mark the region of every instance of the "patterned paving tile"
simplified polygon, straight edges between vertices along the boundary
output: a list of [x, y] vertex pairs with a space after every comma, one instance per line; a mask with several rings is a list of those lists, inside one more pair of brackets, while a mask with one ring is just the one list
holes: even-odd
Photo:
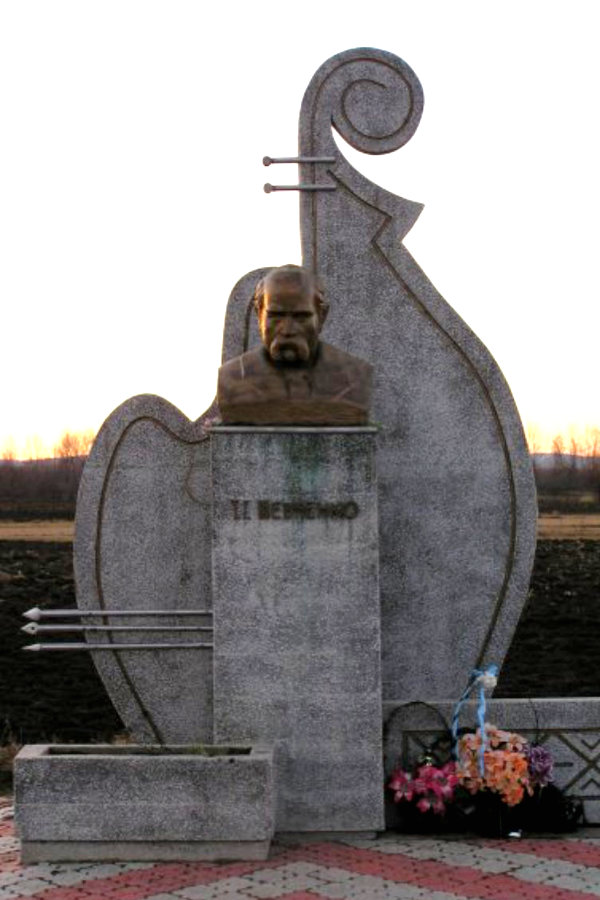
[[597, 900], [600, 896], [600, 839], [572, 837], [546, 840], [501, 841], [440, 839], [387, 835], [378, 840], [349, 839], [342, 843], [275, 844], [269, 861], [232, 863], [105, 863], [20, 865], [10, 812], [0, 822], [0, 900], [125, 900], [281, 900], [526, 900]]

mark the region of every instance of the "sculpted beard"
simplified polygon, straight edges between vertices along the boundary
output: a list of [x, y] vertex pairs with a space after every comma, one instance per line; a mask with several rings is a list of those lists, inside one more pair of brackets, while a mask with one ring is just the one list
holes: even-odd
[[311, 356], [311, 348], [308, 341], [303, 336], [285, 337], [276, 336], [269, 345], [269, 354], [273, 360], [289, 363], [302, 362], [308, 362]]

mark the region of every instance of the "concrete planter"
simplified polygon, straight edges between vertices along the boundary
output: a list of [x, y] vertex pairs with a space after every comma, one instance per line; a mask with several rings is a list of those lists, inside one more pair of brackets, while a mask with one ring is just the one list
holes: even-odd
[[15, 813], [18, 832], [22, 840], [22, 862], [100, 860], [171, 860], [266, 859], [273, 831], [273, 756], [270, 748], [220, 747], [195, 748], [191, 746], [32, 745], [22, 748], [15, 761]]

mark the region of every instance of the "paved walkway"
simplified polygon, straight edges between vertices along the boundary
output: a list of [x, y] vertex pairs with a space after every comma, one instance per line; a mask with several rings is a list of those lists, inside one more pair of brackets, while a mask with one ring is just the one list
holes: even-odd
[[23, 867], [19, 861], [18, 846], [9, 809], [0, 807], [0, 900], [28, 897], [38, 900], [249, 900], [263, 898], [293, 900], [442, 900], [587, 900], [600, 897], [600, 839], [588, 836], [514, 841], [495, 841], [480, 839], [446, 839], [388, 835], [373, 841], [349, 840], [343, 843], [275, 844], [268, 862], [224, 863], [35, 864]]

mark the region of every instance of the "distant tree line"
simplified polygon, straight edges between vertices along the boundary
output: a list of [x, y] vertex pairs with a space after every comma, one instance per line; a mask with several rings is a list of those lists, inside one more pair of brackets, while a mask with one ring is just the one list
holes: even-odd
[[549, 452], [540, 452], [541, 443], [534, 429], [528, 429], [527, 437], [532, 455], [540, 508], [543, 511], [600, 511], [600, 427], [589, 427], [578, 433], [571, 431], [566, 437], [560, 434], [552, 438]]
[[546, 454], [550, 452], [559, 457], [568, 455], [586, 458], [595, 458], [600, 457], [600, 426], [587, 426], [582, 429], [570, 428], [566, 434], [556, 434], [550, 438], [534, 425], [529, 425], [526, 434], [529, 449], [532, 455]]
[[[11, 519], [50, 518], [70, 518], [74, 516], [77, 493], [82, 470], [94, 440], [93, 432], [77, 433], [66, 431], [54, 448], [52, 459], [39, 458], [40, 448], [35, 440], [31, 442], [32, 458], [18, 461], [13, 446], [6, 445], [0, 455], [0, 517]], [[535, 429], [528, 429], [527, 436], [532, 456], [540, 511], [600, 512], [600, 428], [588, 428], [582, 433], [556, 436], [552, 439], [550, 452], [541, 452], [542, 443]]]
[[54, 448], [53, 457], [44, 459], [37, 456], [38, 448], [34, 448], [36, 454], [33, 458], [22, 460], [16, 458], [16, 453], [12, 445], [6, 446], [0, 455], [0, 517], [9, 519], [56, 518], [70, 518], [74, 516], [77, 493], [82, 470], [94, 440], [93, 432], [77, 433], [66, 431]]

